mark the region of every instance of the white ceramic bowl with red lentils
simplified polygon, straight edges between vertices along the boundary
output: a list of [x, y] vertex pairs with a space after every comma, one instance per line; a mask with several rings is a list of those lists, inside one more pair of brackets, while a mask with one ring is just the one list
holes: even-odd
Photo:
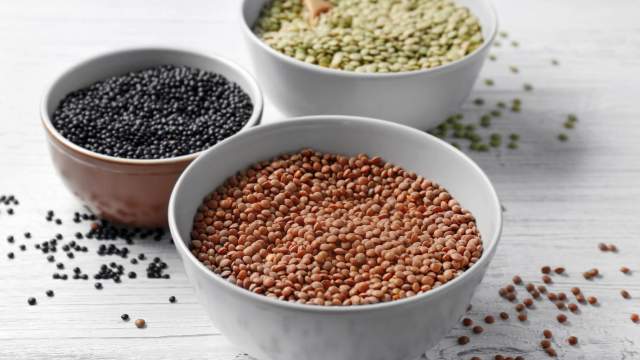
[[[477, 165], [463, 153], [437, 138], [406, 126], [374, 119], [343, 116], [313, 116], [257, 127], [238, 134], [208, 149], [187, 168], [175, 186], [169, 205], [169, 223], [174, 242], [183, 261], [188, 277], [195, 288], [200, 302], [217, 328], [243, 351], [260, 360], [358, 360], [385, 359], [407, 360], [416, 358], [442, 339], [463, 315], [495, 252], [502, 228], [502, 213], [497, 195], [489, 179]], [[286, 153], [295, 152], [309, 147], [322, 152], [350, 155], [363, 153], [380, 158], [437, 182], [474, 215], [482, 237], [484, 251], [479, 260], [462, 274], [443, 285], [407, 298], [374, 304], [341, 306], [308, 305], [285, 301], [254, 293], [232, 283], [211, 271], [193, 255], [190, 249], [192, 228], [196, 212], [204, 198], [231, 176], [255, 163]]]

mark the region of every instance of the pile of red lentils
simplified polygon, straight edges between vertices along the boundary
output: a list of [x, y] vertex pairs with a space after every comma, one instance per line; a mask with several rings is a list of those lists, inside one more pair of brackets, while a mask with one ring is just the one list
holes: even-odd
[[306, 150], [261, 162], [232, 177], [205, 198], [194, 219], [191, 247], [193, 254], [210, 269], [233, 283], [250, 291], [286, 301], [319, 305], [361, 305], [401, 299], [425, 292], [449, 282], [474, 264], [482, 255], [483, 247], [474, 217], [460, 205], [444, 188], [429, 180], [386, 162], [382, 159], [361, 154], [352, 157]]

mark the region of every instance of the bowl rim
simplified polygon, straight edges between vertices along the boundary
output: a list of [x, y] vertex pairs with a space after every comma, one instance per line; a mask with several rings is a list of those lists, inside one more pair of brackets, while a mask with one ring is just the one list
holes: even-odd
[[284, 128], [312, 122], [324, 122], [331, 121], [338, 122], [351, 121], [373, 126], [379, 126], [396, 129], [424, 136], [451, 151], [480, 175], [482, 180], [487, 186], [497, 210], [494, 215], [497, 220], [496, 229], [488, 247], [484, 248], [483, 254], [478, 261], [461, 275], [441, 286], [417, 295], [402, 299], [373, 304], [345, 306], [325, 306], [295, 303], [277, 299], [254, 293], [231, 283], [210, 270], [193, 255], [181, 237], [175, 217], [175, 210], [178, 205], [177, 191], [190, 175], [191, 169], [198, 166], [203, 157], [202, 155], [194, 161], [184, 170], [173, 188], [169, 202], [168, 217], [169, 227], [173, 242], [184, 261], [189, 261], [195, 264], [196, 270], [219, 285], [225, 287], [239, 296], [245, 296], [261, 304], [292, 310], [318, 312], [340, 313], [345, 312], [381, 310], [390, 307], [400, 306], [432, 298], [449, 291], [455, 286], [459, 286], [463, 280], [470, 277], [472, 273], [482, 270], [483, 266], [488, 266], [499, 242], [503, 227], [503, 217], [500, 200], [492, 183], [486, 174], [468, 155], [441, 139], [429, 134], [405, 125], [373, 118], [337, 115], [314, 115], [289, 118], [279, 122], [252, 128], [232, 138], [228, 138], [209, 148], [205, 152], [215, 152], [218, 146], [224, 146], [229, 142], [245, 137], [256, 136], [263, 132], [272, 132]]
[[401, 78], [416, 75], [433, 75], [446, 72], [451, 71], [463, 66], [482, 54], [486, 48], [490, 47], [497, 35], [499, 23], [496, 8], [491, 0], [481, 0], [489, 12], [490, 18], [489, 25], [493, 27], [492, 31], [487, 39], [483, 43], [471, 53], [466, 55], [462, 58], [446, 64], [429, 69], [425, 69], [387, 73], [362, 73], [353, 71], [341, 70], [323, 67], [315, 64], [309, 64], [305, 62], [294, 58], [277, 51], [268, 45], [255, 34], [244, 15], [244, 8], [246, 3], [251, 2], [256, 0], [241, 0], [239, 8], [243, 33], [254, 43], [272, 55], [300, 69], [314, 71], [322, 74], [338, 76], [350, 78], [370, 79], [377, 78]]
[[132, 53], [154, 51], [158, 52], [177, 53], [192, 57], [196, 56], [205, 58], [211, 62], [221, 63], [229, 67], [247, 81], [249, 88], [242, 90], [254, 97], [253, 102], [253, 112], [243, 127], [236, 133], [231, 136], [255, 126], [260, 122], [263, 112], [264, 102], [262, 90], [253, 75], [236, 63], [220, 55], [188, 47], [164, 46], [149, 45], [147, 46], [138, 46], [124, 47], [101, 52], [87, 57], [67, 67], [51, 80], [46, 87], [40, 101], [40, 117], [45, 130], [53, 137], [63, 145], [76, 152], [92, 158], [112, 163], [128, 165], [168, 165], [190, 161], [198, 157], [205, 149], [197, 152], [179, 156], [159, 159], [134, 159], [111, 156], [92, 151], [75, 144], [60, 134], [53, 125], [47, 109], [47, 105], [51, 98], [54, 89], [59, 86], [64, 78], [80, 69], [91, 65], [91, 63], [106, 57], [115, 56], [125, 57]]

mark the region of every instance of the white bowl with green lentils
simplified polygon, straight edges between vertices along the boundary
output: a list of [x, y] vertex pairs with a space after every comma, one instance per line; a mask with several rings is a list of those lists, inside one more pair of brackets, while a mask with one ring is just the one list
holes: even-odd
[[332, 8], [311, 21], [301, 0], [243, 0], [241, 7], [244, 36], [252, 57], [256, 75], [270, 100], [286, 114], [294, 116], [329, 113], [377, 117], [427, 130], [457, 111], [470, 92], [497, 32], [497, 16], [490, 0], [330, 0]]

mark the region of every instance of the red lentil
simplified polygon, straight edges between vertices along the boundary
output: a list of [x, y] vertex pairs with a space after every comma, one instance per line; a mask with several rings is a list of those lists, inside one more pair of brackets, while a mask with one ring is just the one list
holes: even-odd
[[540, 344], [543, 349], [547, 349], [547, 348], [551, 347], [551, 342], [549, 340], [545, 339], [543, 340], [541, 340]]
[[567, 316], [563, 314], [558, 314], [556, 318], [559, 323], [565, 323], [567, 320]]
[[581, 293], [581, 290], [577, 287], [573, 287], [572, 286], [571, 291], [574, 295], [577, 295]]
[[625, 274], [629, 274], [630, 273], [630, 269], [628, 267], [624, 266], [620, 268], [620, 271]]
[[558, 300], [565, 301], [567, 300], [567, 296], [566, 293], [562, 292], [560, 292], [556, 295], [558, 295]]
[[533, 307], [534, 303], [532, 299], [531, 298], [527, 298], [523, 300], [523, 304], [528, 308], [529, 308]]
[[579, 310], [579, 309], [578, 305], [574, 303], [570, 303], [568, 306], [569, 310], [573, 313], [577, 313]]
[[635, 323], [636, 323], [640, 322], [640, 315], [636, 313], [632, 313], [630, 317], [631, 321]]
[[134, 322], [135, 326], [138, 328], [142, 328], [146, 327], [146, 321], [143, 319], [136, 319]]
[[575, 336], [570, 336], [567, 340], [570, 345], [575, 346], [578, 342], [578, 338]]
[[379, 159], [362, 154], [352, 157], [315, 152], [309, 149], [258, 163], [229, 179], [204, 199], [195, 216], [191, 237], [191, 252], [208, 268], [233, 283], [250, 291], [282, 300], [321, 305], [352, 305], [378, 303], [414, 296], [451, 281], [473, 265], [482, 255], [483, 247], [474, 217], [459, 204], [445, 189], [429, 180]]
[[469, 318], [465, 318], [462, 320], [462, 324], [466, 327], [470, 327], [469, 326], [473, 325], [473, 320], [472, 320]]
[[546, 329], [544, 330], [543, 331], [543, 336], [547, 339], [549, 339], [553, 337], [553, 335], [551, 331], [547, 329]]
[[519, 313], [521, 314], [518, 314], [518, 320], [522, 322], [524, 322], [528, 319], [527, 314], [523, 313]]
[[631, 297], [630, 293], [629, 292], [625, 290], [621, 290], [621, 296], [625, 299], [630, 299]]
[[598, 303], [598, 301], [596, 297], [594, 296], [590, 296], [586, 298], [588, 299], [587, 300], [589, 304], [594, 305]]

